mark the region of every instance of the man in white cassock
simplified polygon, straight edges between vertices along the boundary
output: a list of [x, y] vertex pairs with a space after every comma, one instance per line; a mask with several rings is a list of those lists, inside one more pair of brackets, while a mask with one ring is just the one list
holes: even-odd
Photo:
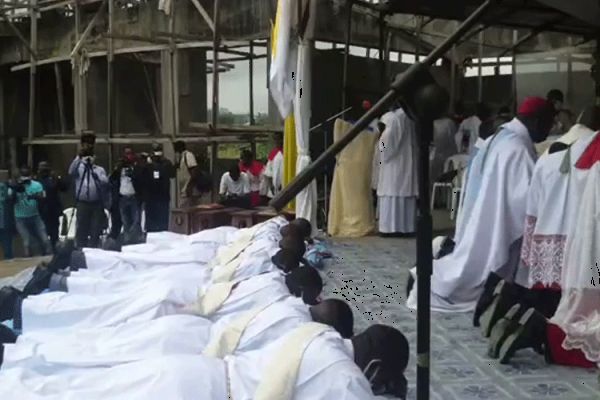
[[[480, 319], [485, 335], [491, 334], [496, 322], [518, 303], [528, 308], [532, 307], [548, 318], [553, 317], [561, 297], [561, 280], [564, 263], [565, 246], [568, 239], [568, 230], [577, 214], [583, 190], [583, 184], [588, 171], [575, 168], [577, 162], [594, 137], [594, 131], [582, 124], [577, 124], [555, 143], [550, 146], [549, 153], [542, 155], [535, 165], [528, 193], [526, 215], [519, 267], [516, 274], [514, 284], [502, 281], [498, 276], [491, 275], [485, 286], [492, 286], [495, 282], [495, 287], [483, 294], [475, 310], [474, 324], [478, 325]], [[599, 128], [600, 114], [595, 107], [590, 107], [583, 112], [580, 119], [594, 129]]]
[[305, 323], [313, 321], [329, 325], [335, 329], [345, 338], [353, 336], [353, 318], [351, 309], [345, 302], [332, 298], [313, 306], [306, 305], [302, 299], [292, 295], [281, 298], [276, 298], [268, 305], [247, 310], [232, 317], [221, 318], [213, 323], [207, 318], [191, 315], [169, 315], [150, 321], [126, 322], [117, 326], [68, 332], [39, 331], [19, 336], [15, 344], [4, 344], [4, 360], [0, 365], [4, 369], [22, 366], [33, 367], [41, 365], [58, 369], [84, 367], [111, 367], [119, 364], [172, 354], [203, 354], [217, 357], [260, 349], [290, 331]]
[[[463, 208], [469, 212], [462, 217], [465, 230], [452, 253], [434, 261], [431, 288], [431, 306], [435, 311], [456, 312], [472, 311], [484, 288], [484, 284], [491, 272], [512, 280], [519, 260], [520, 242], [523, 232], [527, 194], [536, 156], [532, 143], [544, 140], [551, 128], [554, 114], [551, 105], [541, 98], [527, 98], [521, 106], [517, 117], [505, 125], [494, 135], [488, 138], [471, 163], [468, 175], [468, 184]], [[407, 304], [412, 309], [416, 308], [416, 284], [411, 289]], [[411, 271], [412, 277], [416, 280], [416, 268]]]
[[415, 227], [418, 187], [416, 172], [416, 140], [415, 125], [403, 109], [399, 108], [393, 112], [389, 112], [383, 115], [380, 122], [386, 126], [379, 141], [380, 163], [379, 177], [377, 186], [379, 231], [382, 235], [407, 234], [414, 233]]
[[445, 117], [434, 121], [433, 140], [430, 156], [430, 174], [431, 182], [435, 182], [444, 172], [444, 165], [447, 159], [458, 153], [455, 141], [455, 137], [457, 128], [453, 120], [448, 117]]
[[373, 390], [382, 393], [400, 394], [406, 382], [403, 375], [408, 359], [408, 343], [403, 335], [392, 327], [374, 326], [349, 340], [345, 340], [331, 328], [317, 323], [306, 323], [260, 349], [227, 356], [223, 359], [194, 355], [175, 355], [140, 361], [107, 368], [68, 369], [48, 372], [43, 369], [13, 368], [0, 370], [0, 397], [9, 398], [18, 392], [19, 400], [118, 399], [137, 400], [191, 399], [222, 400], [232, 399], [241, 400], [321, 400], [342, 399], [365, 400], [374, 398]]

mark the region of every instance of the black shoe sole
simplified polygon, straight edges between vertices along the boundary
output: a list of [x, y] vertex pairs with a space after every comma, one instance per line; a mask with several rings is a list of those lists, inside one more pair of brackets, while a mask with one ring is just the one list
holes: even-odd
[[501, 320], [496, 323], [491, 332], [490, 337], [490, 342], [488, 348], [488, 356], [496, 360], [499, 356], [500, 348], [502, 344], [510, 334], [512, 334], [518, 327], [518, 320], [521, 307], [520, 305], [514, 305]]
[[519, 327], [505, 339], [501, 346], [499, 354], [500, 362], [502, 364], [508, 364], [513, 355], [520, 349], [528, 347], [524, 345], [528, 335], [541, 315], [536, 312], [534, 308], [529, 308], [519, 320]]

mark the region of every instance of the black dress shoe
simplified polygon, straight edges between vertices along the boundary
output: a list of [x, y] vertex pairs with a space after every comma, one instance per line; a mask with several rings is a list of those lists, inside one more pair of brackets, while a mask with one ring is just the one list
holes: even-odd
[[17, 335], [9, 328], [4, 325], [0, 324], [0, 343], [15, 343], [17, 339]]
[[499, 356], [500, 348], [502, 344], [510, 334], [512, 334], [519, 326], [519, 320], [526, 310], [527, 309], [519, 304], [515, 304], [506, 314], [506, 315], [495, 324], [490, 335], [490, 340], [488, 348], [488, 356], [496, 360]]
[[13, 287], [5, 286], [0, 291], [0, 321], [3, 321], [13, 319], [16, 306], [14, 305], [17, 303], [18, 299], [23, 297], [21, 292]]
[[480, 327], [480, 318], [481, 316], [493, 302], [495, 289], [502, 280], [497, 274], [490, 273], [484, 285], [484, 290], [479, 299], [476, 305], [474, 313], [473, 322], [474, 327]]
[[514, 286], [504, 281], [501, 281], [494, 291], [492, 303], [485, 311], [480, 318], [482, 333], [484, 337], [489, 337], [494, 326], [510, 309], [514, 305], [518, 302], [518, 296], [516, 295]]
[[75, 248], [74, 240], [67, 240], [57, 244], [55, 253], [51, 261], [47, 264], [47, 269], [55, 273], [68, 267], [71, 259], [71, 255]]
[[76, 250], [71, 253], [70, 267], [72, 270], [87, 269], [87, 266], [84, 252], [80, 250]]
[[50, 280], [53, 274], [51, 270], [41, 267], [36, 267], [32, 277], [29, 281], [25, 286], [23, 290], [23, 295], [26, 297], [31, 295], [35, 295], [39, 294], [45, 290], [48, 289]]
[[532, 348], [538, 353], [543, 354], [546, 342], [546, 333], [547, 321], [545, 317], [534, 309], [530, 307], [522, 316], [519, 321], [519, 327], [505, 339], [501, 346], [499, 354], [501, 364], [507, 364], [515, 353], [516, 351], [528, 348]]

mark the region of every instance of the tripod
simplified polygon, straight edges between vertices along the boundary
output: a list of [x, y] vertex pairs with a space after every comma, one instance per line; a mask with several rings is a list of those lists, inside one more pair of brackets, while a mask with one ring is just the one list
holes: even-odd
[[[79, 186], [76, 191], [75, 202], [67, 230], [69, 232], [77, 209], [77, 220], [75, 237], [77, 247], [86, 247], [89, 242], [92, 247], [97, 247], [99, 238], [102, 232], [102, 222], [105, 217], [104, 212], [104, 198], [101, 184], [98, 179], [97, 175], [95, 174], [92, 162], [89, 157], [82, 157], [75, 169], [79, 175], [81, 164], [84, 167]], [[85, 185], [87, 188], [87, 197], [89, 200], [90, 194], [90, 179], [93, 180], [100, 205], [99, 210], [94, 202], [82, 202], [81, 197]], [[99, 212], [102, 215], [95, 215]], [[79, 210], [81, 206], [81, 214]], [[81, 236], [84, 232], [84, 237]]]

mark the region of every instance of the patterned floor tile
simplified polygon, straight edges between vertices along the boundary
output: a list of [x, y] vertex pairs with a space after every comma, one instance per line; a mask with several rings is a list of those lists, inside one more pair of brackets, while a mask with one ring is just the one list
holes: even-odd
[[[488, 341], [481, 336], [480, 329], [472, 327], [471, 314], [448, 314], [432, 313], [431, 387], [432, 399], [447, 400], [480, 400], [539, 399], [600, 400], [600, 386], [597, 372], [565, 367], [547, 365], [542, 357], [531, 351], [519, 351], [510, 365], [503, 365], [487, 356]], [[414, 265], [415, 253], [415, 241], [406, 239], [363, 238], [355, 240], [337, 240], [332, 243], [332, 249], [336, 257], [328, 263], [328, 267], [323, 271], [326, 283], [324, 291], [327, 296], [346, 299], [353, 307], [357, 332], [374, 323], [390, 324], [401, 330], [410, 342], [411, 358], [406, 374], [409, 384], [408, 399], [415, 399], [416, 362], [415, 358], [417, 334], [416, 329], [416, 313], [405, 307], [406, 296], [405, 287], [409, 269]]]

